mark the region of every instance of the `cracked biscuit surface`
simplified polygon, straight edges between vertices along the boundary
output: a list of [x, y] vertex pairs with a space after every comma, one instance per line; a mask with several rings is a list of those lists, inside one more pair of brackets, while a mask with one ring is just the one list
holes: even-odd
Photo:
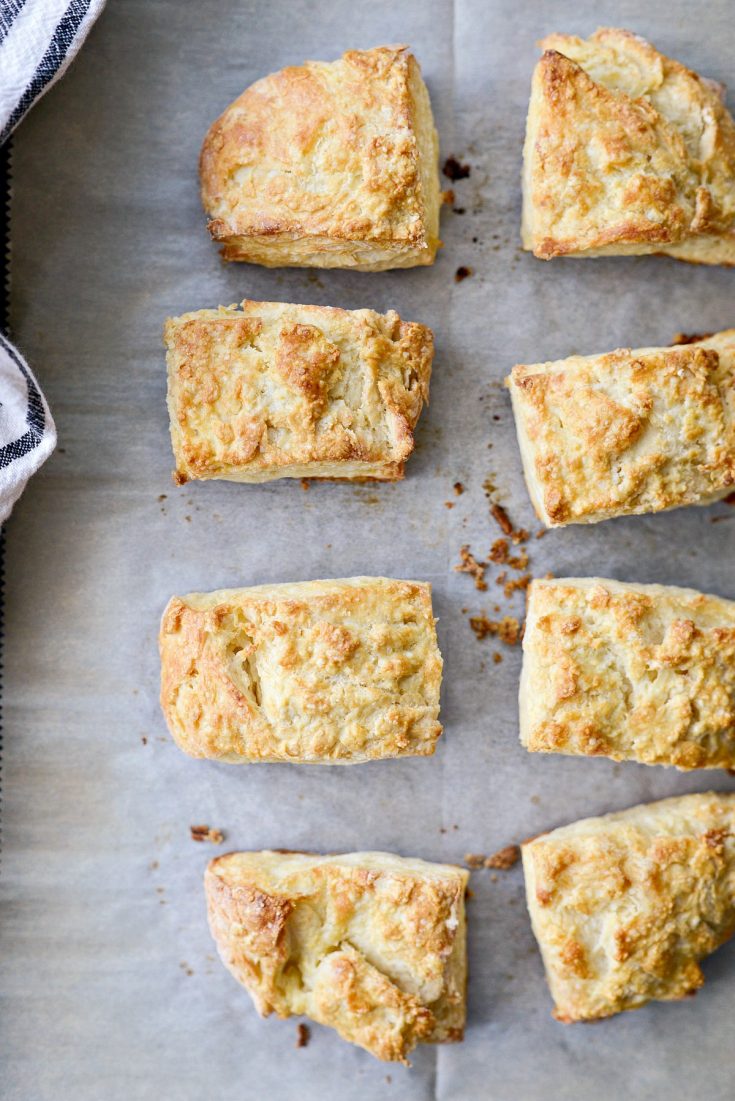
[[402, 321], [397, 314], [280, 303], [244, 301], [240, 310], [235, 306], [196, 311], [167, 320], [164, 332], [168, 369], [168, 400], [172, 443], [176, 464], [174, 479], [179, 485], [193, 479], [222, 479], [253, 483], [286, 477], [392, 481], [403, 477], [404, 463], [414, 449], [414, 430], [424, 403], [428, 403], [434, 334], [424, 325]]
[[728, 330], [676, 346], [619, 350], [599, 356], [573, 356], [559, 361], [515, 366], [505, 382], [510, 391], [526, 481], [537, 515], [549, 528], [571, 523], [590, 523], [620, 515], [654, 512], [686, 505], [709, 504], [728, 495], [735, 486], [735, 330]]
[[591, 1020], [640, 1007], [652, 1000], [678, 1000], [694, 993], [705, 981], [698, 963], [728, 939], [735, 930], [735, 793], [706, 793], [677, 797], [574, 823], [538, 837], [522, 846], [528, 908], [555, 1005], [554, 1017], [564, 1022]]
[[544, 52], [534, 71], [524, 152], [522, 245], [540, 258], [659, 253], [702, 264], [735, 264], [735, 123], [724, 103], [724, 88], [663, 55], [642, 38], [624, 30], [605, 27], [586, 40], [571, 35], [551, 34], [540, 42]]
[[368, 577], [358, 577], [189, 594], [171, 599], [163, 615], [159, 639], [161, 659], [161, 705], [171, 733], [180, 748], [192, 756], [237, 763], [273, 761], [300, 763], [347, 764], [379, 759], [432, 754], [442, 729], [438, 719], [442, 666], [431, 603], [431, 587], [427, 583]]
[[204, 877], [210, 928], [224, 964], [249, 992], [261, 1016], [303, 1014], [336, 1030], [343, 1039], [359, 1045], [381, 1060], [405, 1062], [417, 1042], [449, 1042], [462, 1040], [465, 1016], [466, 966], [464, 902], [468, 873], [461, 868], [376, 852], [326, 856], [265, 851], [233, 853], [211, 860]]
[[606, 757], [681, 768], [735, 768], [735, 602], [687, 589], [657, 585], [635, 585], [597, 578], [534, 580], [529, 588], [520, 691], [520, 740], [530, 751]]
[[432, 264], [439, 244], [439, 214], [441, 199], [438, 171], [438, 143], [428, 93], [416, 60], [405, 45], [347, 52], [335, 62], [307, 62], [275, 72], [250, 86], [209, 129], [200, 156], [202, 199], [212, 237], [222, 244], [223, 258], [272, 266], [345, 267], [368, 271]]

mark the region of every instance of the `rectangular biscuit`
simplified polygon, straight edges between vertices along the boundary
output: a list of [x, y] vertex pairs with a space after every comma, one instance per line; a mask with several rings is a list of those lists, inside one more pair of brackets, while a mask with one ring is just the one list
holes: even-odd
[[438, 720], [442, 661], [437, 642], [429, 583], [360, 577], [190, 594], [172, 598], [164, 613], [160, 632], [161, 704], [171, 733], [180, 748], [191, 755], [236, 763], [263, 761], [340, 764], [433, 753], [442, 728]]
[[305, 1014], [383, 1060], [403, 1062], [416, 1043], [456, 1042], [463, 1038], [466, 993], [465, 896], [468, 873], [463, 869], [375, 851], [331, 856], [265, 851], [232, 853], [210, 861], [205, 877], [210, 928], [225, 967], [247, 988], [261, 1016]]
[[735, 485], [735, 330], [728, 330], [678, 346], [618, 350], [610, 353], [514, 367], [506, 382], [510, 391], [526, 481], [537, 515], [549, 527], [595, 522], [615, 516], [661, 511], [685, 505], [706, 505], [727, 495]]
[[438, 247], [441, 198], [438, 164], [439, 145], [428, 92], [417, 61], [405, 45], [349, 51], [333, 62], [310, 61], [271, 73], [246, 89], [209, 128], [200, 156], [202, 199], [212, 237], [221, 244], [224, 259], [277, 266], [340, 268], [373, 271], [432, 264]]
[[528, 908], [555, 1005], [554, 1017], [565, 1023], [597, 1019], [641, 1007], [652, 1000], [679, 1000], [694, 994], [704, 981], [699, 962], [731, 937], [735, 928], [735, 793], [708, 792], [670, 798], [599, 817], [577, 821], [537, 837], [521, 846]]
[[403, 477], [404, 463], [414, 448], [414, 432], [423, 404], [428, 402], [433, 348], [433, 332], [421, 324], [403, 322], [393, 310], [384, 315], [368, 310], [350, 311], [327, 307], [244, 301], [241, 306], [197, 311], [167, 320], [163, 336], [168, 350], [168, 398], [176, 482], [218, 478], [244, 482], [262, 482], [278, 478], [327, 478], [394, 481]]
[[520, 738], [529, 751], [605, 757], [651, 764], [674, 765], [680, 769], [735, 768], [735, 602], [687, 589], [657, 585], [634, 585], [592, 577], [532, 581], [528, 591], [528, 610], [523, 641], [523, 666], [520, 689]]

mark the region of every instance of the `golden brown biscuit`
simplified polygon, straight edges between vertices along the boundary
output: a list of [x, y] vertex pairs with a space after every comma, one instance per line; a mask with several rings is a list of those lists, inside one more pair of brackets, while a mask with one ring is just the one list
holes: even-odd
[[548, 527], [595, 522], [614, 516], [660, 511], [686, 505], [711, 503], [728, 495], [735, 484], [735, 329], [674, 347], [623, 349], [606, 354], [514, 367], [505, 384], [510, 388], [526, 481], [537, 515]]
[[687, 589], [657, 585], [635, 585], [595, 578], [533, 580], [528, 590], [528, 606], [523, 643], [524, 658], [520, 689], [520, 740], [530, 751], [595, 756], [682, 768], [735, 768], [735, 602]]
[[528, 908], [555, 1005], [554, 1017], [565, 1023], [607, 1017], [623, 1010], [639, 1008], [652, 1000], [678, 1000], [696, 992], [704, 980], [698, 963], [728, 939], [735, 930], [735, 794], [706, 793], [672, 798], [600, 817], [579, 821], [541, 836], [522, 846]]
[[724, 88], [659, 53], [643, 39], [622, 29], [600, 29], [587, 40], [555, 33], [542, 40], [543, 53], [533, 77], [524, 154], [522, 246], [540, 257], [659, 253], [702, 264], [735, 264], [735, 123], [724, 105]]
[[404, 463], [415, 447], [413, 433], [424, 402], [428, 402], [434, 334], [424, 325], [403, 322], [393, 310], [383, 316], [370, 310], [349, 311], [327, 307], [245, 301], [240, 311], [235, 307], [196, 311], [167, 321], [164, 336], [168, 351], [168, 401], [177, 481], [219, 478], [244, 482], [261, 482], [278, 478], [334, 478], [356, 480], [396, 480], [403, 477]]
[[464, 897], [469, 873], [460, 868], [375, 852], [328, 856], [275, 852], [239, 852], [216, 858], [208, 866], [205, 879], [210, 928], [225, 966], [248, 990], [261, 1016], [303, 1014], [336, 1030], [342, 1038], [359, 1045], [381, 1060], [402, 1062], [418, 1042], [436, 1043], [462, 1040], [465, 1016], [466, 966]]
[[345, 267], [368, 271], [432, 264], [439, 244], [439, 210], [438, 143], [429, 98], [418, 63], [405, 46], [346, 52], [338, 62], [309, 62], [271, 74], [248, 88], [210, 128], [201, 151], [200, 168], [203, 201], [212, 237], [223, 244], [223, 258], [274, 266]]
[[203, 593], [172, 598], [164, 612], [159, 640], [162, 666], [161, 704], [171, 733], [180, 748], [190, 755], [235, 763], [278, 761], [301, 763], [345, 764], [414, 755], [431, 756], [442, 729], [438, 719], [442, 661], [437, 642], [429, 584], [368, 576], [341, 580], [325, 580]]

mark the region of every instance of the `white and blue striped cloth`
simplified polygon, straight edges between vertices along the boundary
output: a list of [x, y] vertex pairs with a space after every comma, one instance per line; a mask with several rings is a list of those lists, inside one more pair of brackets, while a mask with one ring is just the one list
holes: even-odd
[[[105, 0], [0, 0], [0, 146], [4, 143], [27, 112], [63, 73], [75, 56], [103, 6]], [[56, 431], [48, 405], [29, 366], [4, 335], [0, 332], [0, 524], [6, 520], [30, 477], [53, 451], [56, 444]]]

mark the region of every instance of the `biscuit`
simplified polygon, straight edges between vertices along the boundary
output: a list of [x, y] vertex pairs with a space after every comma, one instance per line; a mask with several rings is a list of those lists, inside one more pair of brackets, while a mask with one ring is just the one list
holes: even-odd
[[164, 332], [168, 366], [168, 402], [177, 482], [217, 478], [245, 482], [261, 482], [278, 478], [327, 478], [394, 481], [403, 477], [405, 461], [414, 449], [414, 430], [424, 403], [428, 403], [434, 336], [424, 325], [402, 321], [393, 310], [384, 315], [372, 311], [245, 301], [240, 311], [235, 307], [196, 311], [167, 321]]
[[248, 88], [209, 129], [200, 156], [202, 197], [212, 238], [221, 243], [224, 259], [276, 266], [341, 267], [372, 271], [432, 264], [439, 244], [439, 214], [441, 199], [438, 171], [438, 142], [429, 99], [417, 62], [405, 45], [348, 52], [335, 62], [308, 62], [273, 73]]
[[554, 1017], [566, 1023], [607, 1017], [624, 1010], [637, 1009], [652, 1000], [678, 1000], [694, 993], [705, 981], [698, 964], [735, 932], [735, 794], [705, 793], [672, 798], [600, 817], [579, 821], [536, 838], [522, 846], [528, 908], [555, 1005]]
[[606, 354], [514, 367], [505, 384], [510, 389], [526, 481], [537, 515], [548, 527], [595, 522], [614, 516], [655, 512], [687, 505], [705, 505], [727, 496], [735, 485], [735, 332], [734, 328], [677, 347], [622, 349]]
[[404, 1062], [416, 1043], [442, 1043], [462, 1040], [465, 1017], [466, 965], [464, 897], [469, 874], [460, 868], [375, 851], [331, 856], [266, 851], [233, 853], [211, 860], [204, 878], [210, 928], [223, 963], [249, 992], [261, 1016], [304, 1014], [382, 1060]]
[[376, 577], [359, 577], [342, 580], [325, 580], [192, 594], [171, 599], [164, 613], [160, 631], [161, 703], [171, 734], [181, 749], [192, 756], [236, 763], [264, 761], [345, 764], [396, 757], [432, 755], [442, 728], [438, 720], [442, 661], [437, 642], [429, 584]]
[[735, 265], [735, 122], [724, 105], [724, 88], [658, 52], [642, 38], [620, 29], [599, 29], [587, 41], [570, 35], [551, 34], [540, 43], [544, 51], [533, 76], [524, 153], [522, 246], [540, 258], [660, 253], [702, 264]]
[[529, 751], [605, 757], [651, 764], [673, 765], [680, 769], [719, 768], [735, 769], [735, 602], [681, 588], [656, 585], [636, 585], [595, 578], [534, 580], [529, 587], [520, 691], [520, 738]]

